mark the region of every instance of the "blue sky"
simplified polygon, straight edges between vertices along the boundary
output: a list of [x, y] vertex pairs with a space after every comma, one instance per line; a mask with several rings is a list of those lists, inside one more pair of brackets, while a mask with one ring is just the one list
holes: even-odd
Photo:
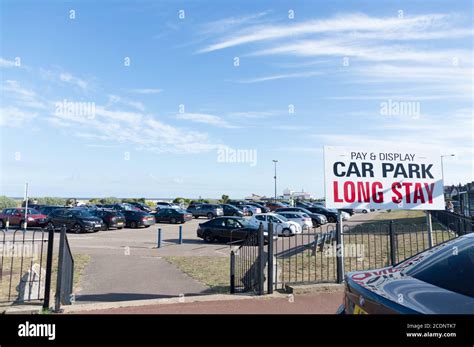
[[[1, 2], [1, 87], [1, 195], [22, 196], [24, 182], [29, 182], [32, 196], [215, 197], [225, 194], [238, 198], [254, 193], [273, 195], [273, 159], [278, 159], [278, 193], [285, 188], [304, 189], [319, 197], [323, 196], [323, 145], [398, 146], [439, 149], [442, 154], [456, 153], [455, 157], [445, 159], [445, 182], [451, 184], [473, 180], [472, 53], [472, 3], [468, 1], [447, 2], [442, 1], [120, 1], [5, 1]], [[219, 162], [217, 151], [222, 148], [251, 151], [257, 155], [256, 162]], [[58, 111], [58, 104], [64, 100], [80, 105], [94, 105], [95, 112], [86, 116]], [[381, 110], [384, 103], [414, 106], [403, 112], [384, 114]]]

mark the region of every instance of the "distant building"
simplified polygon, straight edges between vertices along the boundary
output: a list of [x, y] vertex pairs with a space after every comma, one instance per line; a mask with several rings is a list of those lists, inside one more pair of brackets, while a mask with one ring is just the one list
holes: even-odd
[[286, 199], [305, 199], [305, 200], [313, 198], [311, 197], [313, 196], [309, 193], [304, 191], [304, 189], [303, 189], [300, 191], [295, 191], [291, 190], [288, 188], [286, 188], [283, 192], [283, 198]]
[[474, 182], [473, 182], [462, 185], [460, 183], [459, 185], [445, 186], [444, 189], [445, 199], [452, 201], [454, 206], [455, 212], [467, 216], [474, 217]]
[[263, 196], [256, 194], [252, 193], [251, 195], [245, 198], [245, 200], [250, 200], [257, 201], [266, 200], [267, 198], [267, 197], [263, 195]]

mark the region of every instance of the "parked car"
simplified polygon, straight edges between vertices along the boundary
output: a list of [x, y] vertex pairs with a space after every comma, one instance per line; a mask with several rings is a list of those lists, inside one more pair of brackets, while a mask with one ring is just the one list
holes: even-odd
[[346, 275], [346, 279], [344, 304], [339, 308], [338, 313], [359, 314], [391, 314], [395, 313], [408, 314], [472, 314], [474, 310], [474, 232], [448, 241], [405, 260], [395, 266], [374, 270], [352, 272]]
[[322, 206], [312, 206], [314, 207], [307, 208], [307, 210], [313, 213], [316, 213], [324, 215], [327, 219], [329, 223], [334, 223], [337, 221], [338, 215], [337, 211], [332, 211]]
[[125, 224], [127, 227], [134, 228], [143, 227], [147, 228], [152, 225], [155, 224], [155, 216], [152, 214], [139, 210], [125, 210], [121, 212], [124, 215], [125, 219]]
[[275, 213], [266, 213], [262, 214], [258, 214], [251, 217], [249, 221], [250, 224], [258, 228], [261, 223], [265, 231], [268, 231], [268, 225], [271, 221], [273, 224], [273, 229], [275, 234], [278, 235], [288, 236], [298, 234], [302, 232], [302, 228], [297, 222], [291, 221], [280, 215]]
[[246, 214], [250, 216], [253, 216], [251, 215], [262, 213], [262, 210], [259, 208], [253, 205], [241, 205], [241, 207]]
[[222, 204], [223, 212], [224, 216], [235, 216], [242, 217], [244, 216], [244, 212], [240, 209], [233, 205], [229, 204]]
[[209, 219], [211, 219], [218, 216], [222, 216], [224, 215], [223, 208], [216, 204], [210, 204], [204, 203], [202, 204], [193, 204], [188, 207], [187, 211], [192, 214], [194, 218], [205, 217]]
[[66, 208], [63, 206], [59, 206], [47, 205], [43, 205], [38, 211], [42, 214], [43, 214], [47, 216], [53, 211], [57, 209]]
[[342, 209], [340, 210], [347, 213], [351, 216], [353, 216], [355, 214], [355, 210], [353, 209]]
[[274, 211], [279, 208], [284, 208], [288, 206], [280, 202], [268, 202], [264, 205], [271, 211]]
[[274, 212], [279, 214], [282, 212], [299, 212], [307, 214], [312, 220], [313, 226], [317, 227], [322, 225], [327, 224], [328, 220], [327, 220], [326, 216], [323, 215], [318, 213], [314, 213], [310, 211], [307, 209], [299, 207], [289, 207], [285, 208], [280, 208], [275, 210]]
[[[246, 239], [250, 233], [254, 233], [258, 232], [258, 226], [257, 228], [246, 219], [241, 217], [218, 217], [203, 223], [199, 224], [197, 231], [197, 236], [206, 242], [210, 243], [216, 240], [233, 242]], [[268, 233], [264, 231], [264, 238], [268, 243]], [[274, 235], [274, 239], [278, 238]]]
[[65, 225], [67, 230], [71, 230], [75, 233], [88, 232], [94, 232], [103, 229], [103, 223], [101, 219], [91, 214], [87, 209], [81, 208], [64, 208], [62, 209], [56, 209], [52, 211], [48, 217], [48, 226], [58, 229]]
[[[18, 226], [21, 228], [25, 228], [25, 208], [8, 208], [3, 210], [0, 214], [0, 228], [4, 228], [8, 220], [10, 226]], [[32, 208], [27, 209], [26, 223], [28, 227], [44, 227], [47, 223], [47, 216]]]
[[297, 201], [295, 203], [295, 207], [297, 207], [308, 208], [313, 206], [313, 204], [309, 202]]
[[140, 211], [142, 210], [128, 203], [116, 203], [114, 204], [105, 204], [101, 206], [102, 208], [111, 209], [118, 211]]
[[139, 202], [129, 202], [129, 204], [145, 212], [149, 212], [148, 213], [152, 212], [152, 209], [147, 205], [143, 203]]
[[375, 209], [355, 209], [354, 212], [357, 213], [362, 213], [364, 214], [375, 211]]
[[157, 222], [168, 222], [172, 224], [181, 223], [185, 223], [185, 222], [193, 219], [193, 215], [187, 211], [182, 209], [166, 208], [162, 208], [154, 214], [156, 223]]
[[156, 203], [156, 210], [158, 210], [164, 208], [179, 208], [181, 207], [173, 203], [160, 201]]
[[287, 220], [292, 221], [299, 224], [300, 225], [302, 229], [309, 229], [313, 228], [313, 223], [311, 218], [308, 214], [301, 212], [277, 212], [277, 214], [286, 218]]
[[245, 205], [250, 205], [260, 209], [261, 211], [261, 213], [269, 213], [270, 211], [270, 209], [262, 204], [255, 202], [245, 202]]
[[119, 212], [114, 210], [102, 209], [92, 209], [88, 211], [93, 215], [101, 219], [103, 223], [102, 228], [103, 231], [113, 228], [121, 229], [125, 227], [126, 220], [123, 214]]

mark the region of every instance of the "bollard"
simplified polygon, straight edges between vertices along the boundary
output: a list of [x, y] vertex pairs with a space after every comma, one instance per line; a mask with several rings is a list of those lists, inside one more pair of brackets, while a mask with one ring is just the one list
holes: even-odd
[[5, 226], [6, 227], [6, 231], [8, 231], [9, 227], [9, 218], [7, 218]]
[[183, 243], [182, 232], [182, 226], [179, 226], [179, 244], [182, 244]]
[[162, 229], [160, 228], [158, 228], [157, 241], [157, 248], [161, 248], [162, 240]]

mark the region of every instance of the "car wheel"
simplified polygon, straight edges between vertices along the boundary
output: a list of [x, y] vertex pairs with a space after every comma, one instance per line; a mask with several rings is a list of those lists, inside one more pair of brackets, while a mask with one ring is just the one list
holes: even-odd
[[253, 216], [253, 212], [249, 211], [248, 214], [249, 216]]
[[215, 216], [211, 213], [208, 213], [207, 216], [208, 219], [211, 219]]
[[134, 229], [137, 228], [137, 223], [134, 221], [133, 221], [130, 223], [130, 227]]
[[331, 216], [329, 217], [328, 218], [328, 222], [331, 223], [335, 223], [336, 222], [336, 218]]
[[72, 229], [75, 234], [77, 234], [81, 233], [82, 229], [83, 228], [79, 225], [81, 224], [76, 224], [72, 227], [74, 228]]
[[170, 219], [170, 223], [172, 224], [176, 224], [177, 222], [176, 217], [175, 219], [174, 217]]
[[104, 223], [101, 228], [101, 231], [107, 231], [109, 229], [107, 224], [105, 223]]
[[283, 232], [283, 236], [287, 237], [291, 235], [291, 230], [289, 228], [285, 228], [284, 230], [283, 228], [282, 234]]
[[364, 209], [365, 210], [362, 210], [363, 215], [364, 214], [368, 213], [368, 211]]
[[124, 228], [123, 227], [119, 227], [116, 229], [120, 230]]
[[203, 237], [204, 241], [208, 243], [212, 243], [213, 242], [215, 238], [213, 234], [211, 233], [213, 232], [206, 231], [203, 235]]

